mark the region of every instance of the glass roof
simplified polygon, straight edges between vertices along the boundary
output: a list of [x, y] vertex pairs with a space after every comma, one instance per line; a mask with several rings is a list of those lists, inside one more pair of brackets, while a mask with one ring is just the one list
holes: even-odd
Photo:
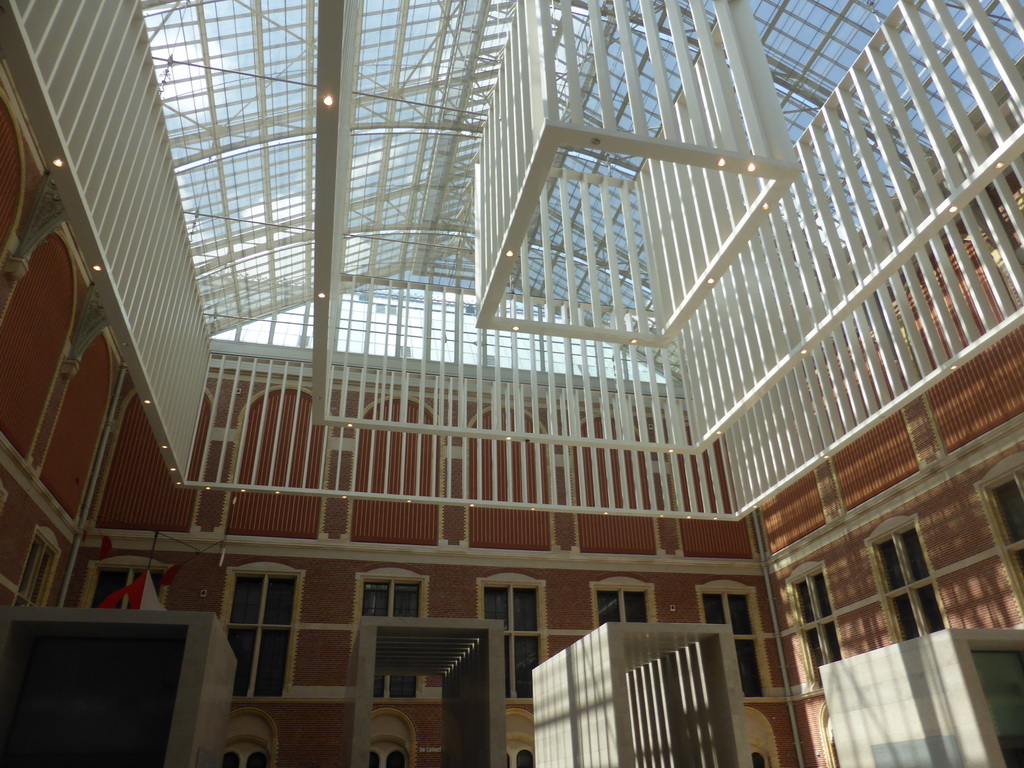
[[[142, 4], [192, 247], [197, 279], [211, 334], [267, 343], [308, 346], [309, 300], [312, 295], [317, 36], [316, 0], [145, 0]], [[352, 91], [339, 97], [349, 117], [353, 143], [342, 274], [468, 292], [474, 289], [473, 236], [473, 169], [487, 108], [515, 0], [377, 0], [364, 4]], [[751, 0], [792, 136], [799, 136], [894, 5], [895, 0]], [[585, 171], [599, 160], [576, 152], [566, 165]], [[625, 163], [617, 172], [628, 176], [637, 170]]]

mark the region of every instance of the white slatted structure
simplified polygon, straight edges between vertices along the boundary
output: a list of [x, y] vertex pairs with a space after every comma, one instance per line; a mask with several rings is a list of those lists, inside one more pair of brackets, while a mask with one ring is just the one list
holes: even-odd
[[4, 3], [0, 33], [0, 45], [48, 163], [61, 158], [62, 167], [50, 167], [83, 256], [96, 270], [92, 274], [137, 389], [149, 404], [148, 417], [158, 440], [169, 447], [164, 457], [178, 467], [187, 463], [209, 359], [209, 343], [203, 322], [180, 199], [172, 170], [169, 147], [143, 22], [136, 4], [117, 0], [12, 0]]
[[[723, 445], [694, 457], [688, 447], [683, 392], [672, 372], [671, 350], [521, 334], [476, 327], [474, 297], [362, 279], [351, 280], [338, 300], [347, 323], [340, 329], [329, 394], [330, 424], [320, 451], [304, 449], [308, 425], [299, 420], [274, 427], [275, 441], [248, 440], [247, 412], [258, 393], [280, 390], [312, 394], [313, 365], [261, 355], [214, 354], [208, 386], [213, 414], [231, 414], [200, 438], [203, 474], [192, 482], [208, 486], [288, 491], [303, 487], [309, 472], [278, 472], [277, 445], [303, 446], [303, 462], [321, 455], [319, 494], [383, 500], [474, 503], [495, 507], [523, 507], [637, 514], [694, 514], [719, 508], [731, 492]], [[407, 464], [432, 477], [430, 495], [360, 492], [352, 467], [366, 474], [389, 473], [395, 450], [413, 452]], [[242, 446], [247, 446], [248, 466], [262, 466], [267, 477], [288, 475], [293, 485], [254, 484], [240, 475]], [[616, 503], [585, 479], [586, 473], [616, 481], [621, 489]], [[381, 421], [382, 403], [399, 403], [400, 421]], [[349, 469], [338, 473], [324, 469], [340, 464]], [[464, 468], [460, 474], [449, 471], [456, 461]], [[430, 441], [412, 439], [425, 432]]]
[[[1024, 9], [1014, 0], [989, 10], [970, 0], [956, 14], [941, 0], [900, 3], [797, 145], [804, 175], [761, 228], [747, 255], [718, 282], [711, 296], [682, 331], [689, 369], [704, 372], [687, 379], [693, 385], [689, 416], [704, 441], [726, 432], [739, 496], [749, 505], [904, 405], [943, 375], [1021, 323], [1024, 280], [1023, 220], [1019, 191], [1024, 172], [1024, 84], [1020, 63], [1024, 42]], [[992, 19], [1001, 11], [1014, 34], [998, 36]]]
[[[331, 391], [375, 391], [452, 404], [432, 422], [394, 427], [451, 437], [480, 435], [466, 408], [470, 401], [546, 416], [528, 427], [525, 419], [502, 431], [514, 440], [571, 445], [575, 457], [601, 446], [606, 473], [652, 467], [656, 495], [668, 500], [668, 513], [692, 514], [727, 496], [743, 512], [912, 400], [944, 375], [1024, 321], [1024, 222], [1019, 193], [1024, 151], [1024, 11], [1015, 0], [969, 1], [960, 8], [939, 0], [916, 0], [900, 3], [795, 146], [801, 175], [776, 202], [761, 200], [762, 215], [714, 232], [714, 238], [743, 242], [735, 259], [717, 259], [672, 243], [702, 237], [700, 209], [678, 203], [702, 169], [648, 159], [630, 177], [626, 161], [607, 174], [544, 166], [534, 242], [509, 258], [500, 330], [465, 324], [465, 312], [484, 313], [483, 302], [411, 288], [349, 283], [344, 292], [396, 290], [392, 348], [347, 347], [367, 333], [362, 315], [343, 309]], [[701, 198], [710, 207], [747, 206], [761, 181], [722, 173]], [[417, 303], [458, 307], [411, 324], [425, 341], [409, 344], [409, 311]], [[529, 173], [538, 155], [511, 156], [522, 149], [508, 134], [508, 173]], [[586, 431], [596, 417], [625, 425], [612, 442]], [[334, 395], [330, 422], [360, 425]], [[663, 238], [657, 253], [673, 255], [671, 264], [650, 257], [652, 232]], [[505, 177], [504, 199], [515, 202], [518, 177]], [[668, 451], [710, 460], [673, 462]], [[600, 115], [598, 103], [580, 102], [582, 113]], [[522, 103], [501, 114], [533, 114]], [[583, 493], [569, 502], [594, 510]], [[481, 242], [498, 237], [482, 223]], [[564, 455], [551, 453], [552, 468], [565, 464]], [[716, 440], [729, 449], [720, 457], [711, 449]], [[424, 356], [409, 352], [418, 343], [432, 351]], [[591, 19], [581, 7], [573, 24]], [[639, 508], [663, 512], [653, 501]], [[600, 94], [600, 71], [592, 74]]]
[[[657, 5], [650, 0], [613, 0], [609, 3], [528, 0], [516, 15], [481, 144], [476, 193], [476, 286], [482, 324], [618, 342], [670, 343], [675, 336], [664, 331], [671, 321], [676, 329], [706, 295], [708, 284], [735, 259], [798, 169], [748, 2], [713, 0], [711, 16], [702, 3]], [[637, 201], [613, 198], [611, 181], [585, 181], [567, 204], [568, 172], [587, 166], [615, 179], [619, 165], [640, 165], [644, 159], [654, 171], [644, 176], [646, 214]], [[626, 253], [616, 253], [608, 224], [618, 213], [638, 236], [627, 238]], [[567, 227], [567, 208], [585, 236], [575, 244], [552, 236], [552, 219]], [[586, 297], [585, 305], [558, 312], [553, 306], [574, 289]], [[610, 285], [601, 289], [594, 274], [604, 272]]]

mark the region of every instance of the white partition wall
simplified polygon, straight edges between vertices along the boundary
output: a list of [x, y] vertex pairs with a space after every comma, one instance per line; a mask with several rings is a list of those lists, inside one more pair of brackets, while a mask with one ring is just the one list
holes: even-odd
[[535, 739], [538, 768], [736, 768], [750, 765], [741, 688], [731, 632], [727, 628], [710, 625], [607, 623], [534, 669]]
[[[822, 666], [821, 672], [839, 760], [843, 768], [1001, 768], [1018, 765], [1024, 731], [1024, 632], [1017, 630], [945, 630]], [[1004, 748], [1010, 756], [1009, 764], [1004, 759]]]

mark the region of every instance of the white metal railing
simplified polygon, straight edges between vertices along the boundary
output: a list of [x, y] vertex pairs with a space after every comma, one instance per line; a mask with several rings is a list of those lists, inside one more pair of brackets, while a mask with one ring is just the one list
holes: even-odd
[[[285, 490], [312, 488], [323, 494], [383, 499], [484, 504], [490, 506], [540, 506], [649, 514], [723, 510], [729, 497], [727, 455], [722, 444], [695, 457], [669, 446], [685, 422], [681, 399], [652, 384], [630, 387], [620, 379], [601, 384], [584, 376], [550, 376], [545, 387], [533, 379], [485, 366], [429, 367], [432, 362], [377, 358], [384, 366], [352, 365], [336, 367], [329, 397], [338, 422], [323, 433], [321, 450], [306, 450], [309, 425], [292, 410], [289, 417], [261, 427], [249, 414], [263, 412], [258, 404], [267, 393], [280, 391], [311, 394], [312, 363], [218, 353], [212, 356], [209, 381], [211, 424], [205, 434], [197, 435], [198, 473], [188, 482], [210, 487]], [[433, 488], [433, 495], [369, 493], [365, 475], [408, 472], [427, 473], [429, 482], [414, 485]], [[251, 476], [242, 477], [240, 457], [244, 451], [248, 467], [260, 467], [261, 477], [290, 477], [284, 484], [254, 483]], [[294, 450], [280, 451], [279, 446], [301, 447], [303, 462], [320, 455], [324, 465], [291, 472]], [[386, 403], [400, 403], [401, 421], [382, 420]], [[403, 467], [387, 465], [396, 450], [402, 455]], [[430, 434], [430, 441], [412, 440], [413, 434]]]

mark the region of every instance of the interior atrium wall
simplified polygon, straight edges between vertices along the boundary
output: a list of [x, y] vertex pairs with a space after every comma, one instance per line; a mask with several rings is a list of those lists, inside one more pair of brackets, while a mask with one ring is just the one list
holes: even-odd
[[[213, 611], [235, 637], [262, 637], [284, 655], [258, 695], [254, 669], [233, 702], [232, 740], [225, 748], [244, 756], [263, 751], [278, 766], [341, 766], [348, 659], [370, 584], [385, 585], [394, 611], [395, 585], [416, 586], [415, 611], [436, 618], [485, 618], [490, 595], [534, 595], [536, 629], [509, 630], [542, 660], [566, 647], [614, 611], [624, 619], [627, 603], [650, 621], [694, 623], [724, 619], [737, 628], [760, 691], [744, 699], [752, 748], [771, 765], [833, 766], [816, 664], [831, 655], [853, 656], [935, 627], [1000, 628], [1024, 624], [1024, 529], [1019, 521], [1024, 474], [1023, 332], [1014, 331], [776, 493], [746, 520], [679, 519], [663, 514], [590, 514], [558, 508], [558, 496], [586, 483], [616, 506], [615, 480], [575, 469], [549, 509], [529, 509], [530, 484], [508, 480], [509, 496], [493, 507], [449, 497], [408, 502], [398, 493], [374, 486], [373, 471], [357, 494], [309, 486], [308, 462], [275, 464], [274, 451], [245, 454], [246, 440], [237, 436], [231, 464], [253, 481], [280, 473], [288, 493], [178, 487], [177, 476], [219, 466], [220, 455], [194, 455], [191, 465], [168, 472], [130, 380], [119, 375], [121, 340], [103, 331], [75, 365], [68, 357], [88, 291], [88, 270], [76, 250], [74, 233], [61, 226], [33, 254], [26, 271], [10, 262], [16, 243], [25, 236], [44, 166], [9, 81], [0, 71], [0, 528], [0, 604], [92, 606], [100, 586], [180, 565], [176, 578], [158, 591], [167, 609]], [[376, 749], [382, 763], [396, 751], [412, 766], [439, 767], [438, 680], [417, 680], [412, 697], [386, 695], [375, 700]], [[232, 619], [237, 594], [271, 585], [292, 595], [292, 610], [270, 624]], [[532, 748], [530, 697], [507, 698], [510, 760]], [[356, 477], [360, 452], [353, 432], [337, 454], [323, 453], [324, 477]], [[265, 398], [262, 413], [300, 418], [302, 393]], [[451, 464], [429, 475], [433, 484], [452, 481]], [[228, 429], [227, 413], [210, 415], [211, 430]], [[312, 429], [297, 444], [314, 457]], [[623, 470], [618, 487], [628, 489], [636, 473]]]

